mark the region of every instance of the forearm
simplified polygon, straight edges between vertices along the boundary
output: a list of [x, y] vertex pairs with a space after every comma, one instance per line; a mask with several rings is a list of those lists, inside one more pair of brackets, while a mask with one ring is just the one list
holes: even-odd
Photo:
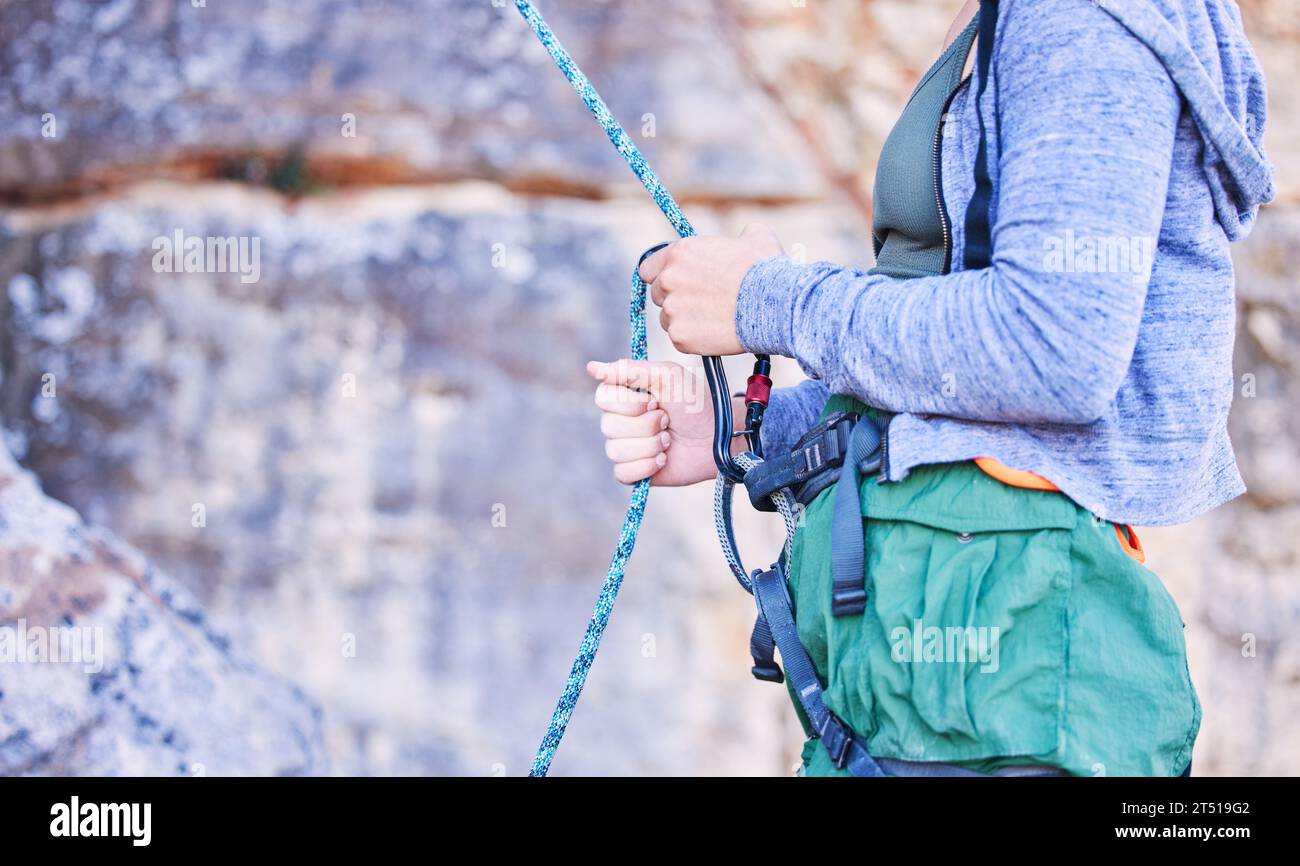
[[995, 422], [1087, 423], [1100, 415], [1123, 379], [1136, 335], [1132, 280], [1113, 281], [1113, 297], [1102, 303], [1116, 312], [1101, 315], [1091, 306], [1035, 303], [1035, 296], [1054, 293], [1058, 297], [1096, 295], [1098, 280], [1033, 273], [1023, 275], [1029, 286], [1009, 278], [997, 268], [903, 281], [824, 263], [801, 265], [776, 257], [756, 265], [742, 286], [737, 328], [746, 349], [794, 357], [809, 376], [819, 380], [825, 392], [852, 394], [867, 403], [894, 412], [930, 413]]

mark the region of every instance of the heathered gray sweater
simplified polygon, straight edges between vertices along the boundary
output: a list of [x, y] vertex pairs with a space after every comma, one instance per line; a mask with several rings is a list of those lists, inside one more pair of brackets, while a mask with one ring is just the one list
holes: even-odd
[[1244, 491], [1225, 426], [1233, 393], [1234, 279], [1228, 244], [1248, 234], [1259, 207], [1273, 196], [1272, 172], [1260, 146], [1265, 114], [1265, 86], [1233, 0], [1003, 0], [988, 88], [981, 105], [989, 129], [994, 259], [989, 269], [962, 272], [963, 216], [971, 193], [978, 135], [973, 88], [965, 84], [952, 103], [941, 150], [942, 190], [953, 231], [953, 273], [903, 281], [825, 262], [804, 265], [779, 256], [757, 263], [741, 284], [736, 332], [747, 350], [794, 357], [811, 380], [774, 393], [762, 435], [769, 454], [787, 448], [813, 422], [830, 394], [849, 394], [892, 413], [887, 480], [901, 480], [913, 466], [988, 456], [1047, 477], [1083, 507], [1108, 520], [1139, 525], [1182, 523]]

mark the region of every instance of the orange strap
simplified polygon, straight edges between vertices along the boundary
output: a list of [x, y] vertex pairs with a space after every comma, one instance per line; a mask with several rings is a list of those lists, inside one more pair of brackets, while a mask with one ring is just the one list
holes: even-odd
[[1113, 524], [1120, 545], [1124, 552], [1139, 563], [1145, 563], [1146, 559], [1143, 547], [1135, 531], [1129, 525]]
[[1031, 472], [1013, 469], [1009, 467], [992, 457], [977, 457], [974, 461], [979, 468], [995, 479], [1011, 486], [1028, 489], [1048, 491], [1059, 491], [1058, 487], [1044, 477]]

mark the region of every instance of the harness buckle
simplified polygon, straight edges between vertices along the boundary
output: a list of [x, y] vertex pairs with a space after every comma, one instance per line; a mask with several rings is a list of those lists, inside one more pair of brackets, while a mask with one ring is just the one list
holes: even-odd
[[794, 477], [799, 480], [806, 475], [815, 471], [825, 464], [820, 441], [816, 441], [801, 450], [804, 461], [804, 466], [795, 468]]
[[842, 464], [852, 429], [859, 417], [853, 413], [836, 413], [805, 434], [786, 455], [771, 457], [749, 471], [743, 480], [752, 505], [759, 511], [774, 511], [775, 507], [769, 500], [770, 495], [779, 490], [788, 490], [795, 500], [806, 505], [822, 490], [834, 482], [836, 475], [831, 471]]
[[860, 615], [865, 609], [867, 593], [864, 587], [860, 585], [850, 589], [846, 588], [842, 589], [838, 588], [833, 592], [832, 601], [832, 614], [836, 617]]
[[822, 729], [819, 734], [827, 753], [836, 769], [844, 769], [848, 763], [849, 752], [853, 737], [852, 732], [832, 713], [827, 710], [827, 717]]

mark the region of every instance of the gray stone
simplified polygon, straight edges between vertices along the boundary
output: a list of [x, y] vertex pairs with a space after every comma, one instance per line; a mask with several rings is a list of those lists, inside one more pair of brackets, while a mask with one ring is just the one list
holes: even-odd
[[[296, 192], [320, 184], [489, 177], [526, 189], [563, 190], [594, 196], [635, 183], [511, 3], [405, 0], [278, 5], [253, 2], [155, 3], [30, 0], [9, 7], [0, 23], [0, 74], [9, 86], [0, 93], [0, 188], [28, 196], [97, 186], [139, 176], [229, 176], [267, 181]], [[750, 87], [732, 51], [718, 49], [714, 5], [675, 0], [650, 4], [544, 4], [552, 25], [638, 143], [681, 187], [710, 198], [814, 196], [822, 182], [791, 126]], [[345, 115], [351, 115], [356, 136], [345, 135]], [[52, 114], [54, 138], [41, 134]]]
[[[323, 704], [333, 763], [342, 772], [490, 774], [498, 767], [521, 773], [541, 735], [611, 554], [628, 492], [613, 482], [603, 455], [584, 361], [626, 355], [626, 308], [635, 250], [604, 226], [608, 206], [551, 202], [484, 212], [376, 191], [356, 213], [327, 202], [289, 212], [266, 194], [211, 188], [198, 198], [225, 205], [181, 210], [177, 189], [158, 186], [36, 231], [23, 217], [0, 262], [11, 297], [0, 331], [13, 349], [0, 392], [8, 439], [54, 495], [130, 540], [199, 595], [214, 617], [260, 663], [301, 683]], [[730, 584], [709, 538], [692, 538], [705, 502], [694, 491], [656, 494], [627, 592], [608, 637], [564, 767], [571, 772], [743, 771], [764, 760], [741, 750], [745, 742], [777, 769], [774, 725], [794, 723], [777, 710], [784, 693], [753, 688], [744, 675], [746, 596]], [[153, 242], [179, 230], [185, 235], [259, 237], [260, 280], [245, 284], [237, 273], [158, 273], [153, 268]], [[729, 642], [737, 667], [709, 672], [691, 652], [719, 616], [733, 618]], [[727, 749], [715, 749], [701, 729], [717, 730], [744, 705], [772, 721], [729, 734]], [[664, 230], [641, 206], [628, 216], [644, 238]], [[700, 717], [657, 722], [654, 710]], [[690, 512], [672, 510], [686, 496], [695, 499]]]
[[[0, 643], [0, 774], [209, 775], [319, 774], [328, 771], [319, 708], [299, 689], [256, 668], [227, 637], [213, 628], [195, 600], [138, 553], [103, 530], [85, 525], [71, 509], [44, 496], [32, 478], [0, 450]], [[47, 648], [50, 630], [59, 630], [62, 652]]]

